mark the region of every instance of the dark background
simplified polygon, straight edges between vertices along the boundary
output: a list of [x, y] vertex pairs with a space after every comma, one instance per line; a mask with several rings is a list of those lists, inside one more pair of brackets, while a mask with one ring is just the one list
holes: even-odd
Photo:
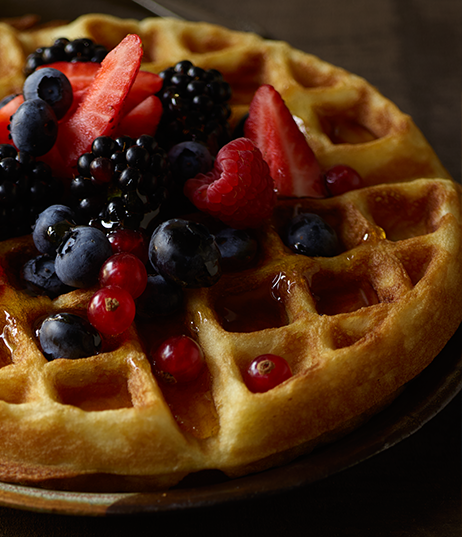
[[[0, 507], [0, 536], [47, 536], [166, 535], [170, 536], [189, 535], [251, 536], [256, 535], [383, 537], [461, 537], [461, 397], [459, 393], [438, 415], [409, 438], [356, 466], [317, 482], [292, 491], [240, 503], [169, 513], [158, 513], [148, 517], [94, 518], [45, 514]], [[459, 181], [461, 176], [461, 21], [462, 7], [459, 0], [235, 0], [226, 3], [208, 0], [188, 2], [191, 7], [208, 8], [232, 26], [236, 19], [257, 23], [274, 38], [285, 40], [296, 47], [365, 77], [404, 111], [412, 116], [452, 175]], [[128, 0], [81, 0], [74, 2], [59, 0], [0, 0], [0, 18], [32, 13], [42, 13], [44, 21], [54, 19], [71, 19], [83, 13], [96, 11], [137, 18], [148, 16], [146, 10]]]

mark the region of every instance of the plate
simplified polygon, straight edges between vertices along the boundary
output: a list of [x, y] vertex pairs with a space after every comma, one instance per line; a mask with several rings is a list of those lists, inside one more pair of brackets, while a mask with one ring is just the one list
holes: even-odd
[[359, 429], [333, 444], [318, 448], [309, 455], [301, 457], [288, 465], [245, 477], [231, 480], [211, 472], [194, 476], [194, 482], [187, 478], [179, 485], [169, 490], [150, 493], [78, 493], [47, 490], [4, 483], [0, 483], [0, 505], [33, 511], [74, 515], [111, 516], [186, 510], [266, 497], [283, 492], [288, 492], [315, 482], [353, 466], [395, 445], [417, 431], [447, 405], [462, 390], [462, 325], [434, 361], [417, 377], [407, 385], [402, 394], [388, 407]]

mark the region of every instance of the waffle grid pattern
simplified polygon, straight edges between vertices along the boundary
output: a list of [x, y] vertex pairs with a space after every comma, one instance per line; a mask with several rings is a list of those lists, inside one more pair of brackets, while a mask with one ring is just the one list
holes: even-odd
[[[261, 251], [257, 265], [245, 271], [226, 275], [213, 288], [188, 291], [184, 311], [176, 317], [147, 325], [140, 322], [121, 337], [105, 340], [103, 353], [83, 360], [45, 360], [34, 332], [42, 317], [58, 310], [83, 313], [93, 290], [75, 291], [54, 300], [29, 295], [20, 281], [21, 265], [34, 251], [30, 236], [0, 243], [0, 302], [2, 337], [0, 348], [0, 476], [3, 480], [69, 488], [133, 490], [174, 485], [190, 472], [218, 468], [232, 477], [280, 464], [353, 427], [385, 404], [411, 379], [432, 361], [461, 322], [461, 194], [413, 122], [362, 79], [284, 44], [207, 25], [155, 19], [140, 22], [88, 15], [67, 26], [22, 32], [0, 25], [0, 47], [12, 52], [0, 66], [0, 97], [22, 88], [22, 75], [19, 69], [29, 52], [62, 36], [73, 38], [87, 36], [112, 48], [129, 32], [137, 32], [145, 46], [145, 68], [156, 72], [186, 58], [204, 68], [218, 68], [233, 87], [232, 118], [235, 125], [247, 110], [254, 91], [262, 82], [276, 86], [299, 121], [323, 168], [339, 163], [353, 165], [366, 179], [367, 188], [324, 200], [280, 200], [272, 220], [257, 232]], [[157, 382], [148, 359], [149, 349], [167, 336], [186, 332], [199, 341], [205, 353], [207, 366], [197, 381], [180, 392], [177, 387]], [[320, 214], [338, 231], [343, 251], [333, 258], [309, 258], [292, 254], [280, 239], [290, 218], [303, 210]], [[242, 371], [253, 358], [264, 353], [276, 353], [289, 360], [294, 377], [266, 394], [251, 394], [242, 381]]]

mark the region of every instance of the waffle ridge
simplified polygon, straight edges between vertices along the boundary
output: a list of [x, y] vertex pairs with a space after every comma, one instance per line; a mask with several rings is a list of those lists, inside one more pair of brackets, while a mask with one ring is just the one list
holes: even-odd
[[[231, 123], [235, 126], [248, 109], [253, 93], [261, 83], [273, 84], [299, 121], [323, 169], [342, 162], [355, 168], [365, 180], [366, 187], [327, 199], [279, 199], [271, 220], [257, 231], [260, 248], [256, 264], [242, 272], [225, 274], [213, 287], [187, 290], [182, 313], [154, 325], [138, 322], [122, 335], [106, 339], [101, 353], [82, 360], [45, 360], [34, 332], [41, 318], [58, 310], [83, 314], [94, 289], [72, 291], [53, 300], [28, 294], [18, 277], [23, 261], [34, 254], [31, 236], [0, 242], [0, 305], [3, 346], [0, 355], [0, 476], [1, 480], [76, 490], [141, 490], [173, 486], [190, 473], [217, 468], [232, 478], [283, 463], [353, 428], [388, 403], [437, 356], [462, 321], [461, 189], [451, 178], [412, 120], [363, 79], [287, 45], [203, 23], [188, 23], [167, 19], [123, 20], [101, 15], [87, 15], [67, 25], [23, 32], [0, 24], [0, 42], [10, 50], [13, 61], [0, 65], [0, 97], [21, 90], [23, 78], [17, 68], [31, 51], [60, 37], [87, 37], [112, 48], [128, 33], [139, 33], [145, 49], [144, 69], [157, 72], [185, 58], [202, 67], [219, 69], [233, 88]], [[177, 387], [164, 385], [153, 375], [147, 349], [167, 336], [187, 332], [204, 350], [206, 365], [198, 380], [179, 394]], [[333, 258], [312, 258], [292, 253], [282, 239], [287, 221], [300, 212], [316, 212], [332, 225], [340, 238], [341, 252]], [[251, 393], [243, 383], [243, 371], [254, 357], [268, 352], [286, 357], [294, 377], [264, 394]]]

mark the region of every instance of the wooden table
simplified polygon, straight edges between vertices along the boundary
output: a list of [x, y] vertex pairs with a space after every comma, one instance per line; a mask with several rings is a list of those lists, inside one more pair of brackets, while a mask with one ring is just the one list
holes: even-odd
[[[258, 535], [382, 537], [459, 537], [461, 529], [461, 398], [460, 394], [432, 420], [413, 435], [392, 448], [354, 467], [308, 486], [262, 499], [216, 507], [138, 517], [107, 518], [73, 517], [0, 508], [0, 535], [17, 537], [138, 535], [142, 532], [157, 535], [194, 535], [246, 536]], [[459, 0], [413, 0], [322, 0], [234, 0], [228, 3], [200, 0], [189, 4], [214, 10], [217, 15], [255, 21], [274, 37], [365, 77], [413, 118], [429, 140], [452, 175], [460, 181], [460, 122], [461, 8]], [[81, 0], [72, 4], [61, 0], [1, 0], [0, 17], [15, 16], [40, 10], [45, 20], [58, 18], [69, 19], [91, 10], [138, 18], [147, 17], [148, 11], [126, 0]]]

